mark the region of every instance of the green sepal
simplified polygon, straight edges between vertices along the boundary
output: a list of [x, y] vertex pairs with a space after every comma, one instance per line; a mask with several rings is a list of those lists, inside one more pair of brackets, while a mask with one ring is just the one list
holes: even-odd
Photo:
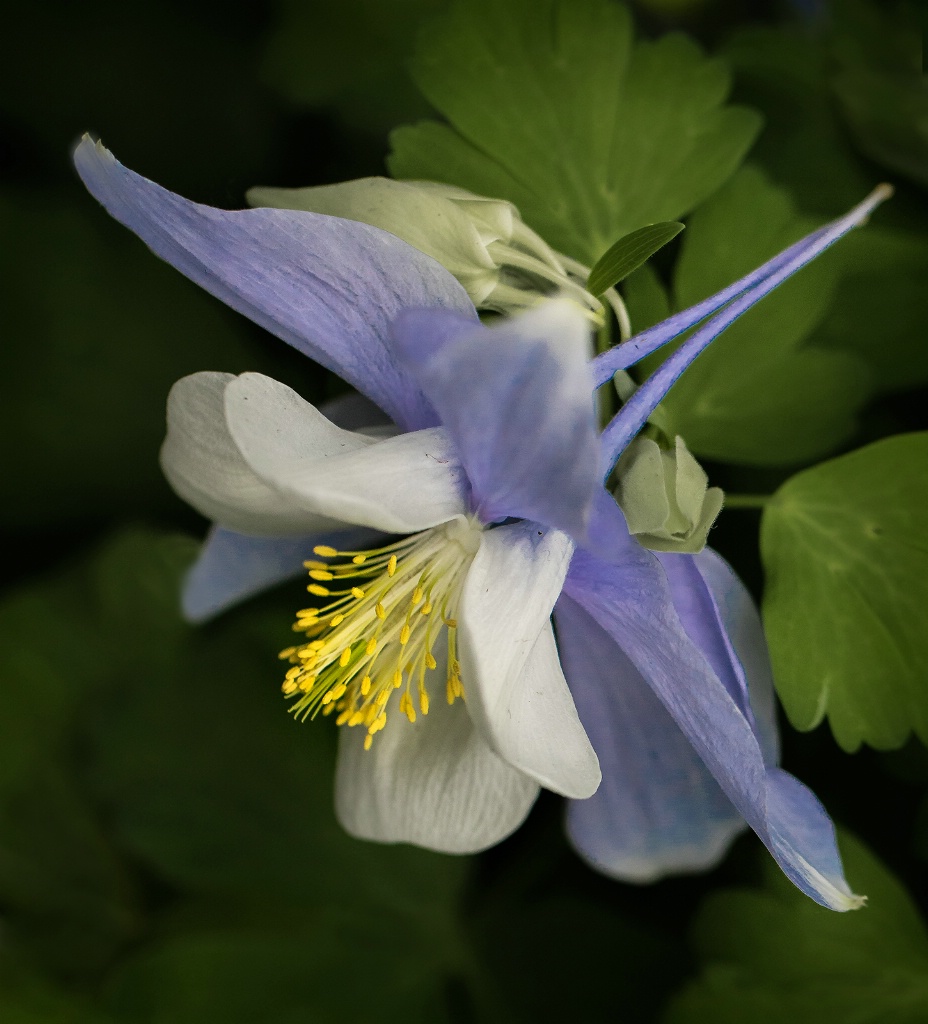
[[645, 263], [648, 259], [679, 234], [686, 227], [682, 222], [668, 221], [644, 226], [616, 241], [597, 262], [592, 269], [588, 279], [587, 288], [593, 295], [598, 296], [622, 281]]
[[777, 689], [791, 723], [800, 730], [812, 729], [827, 716], [837, 742], [849, 752], [866, 743], [881, 750], [901, 746], [912, 730], [925, 742], [928, 738], [928, 631], [925, 627], [928, 588], [928, 438], [928, 432], [890, 437], [797, 474], [778, 490], [762, 515], [761, 550], [767, 577], [763, 609]]

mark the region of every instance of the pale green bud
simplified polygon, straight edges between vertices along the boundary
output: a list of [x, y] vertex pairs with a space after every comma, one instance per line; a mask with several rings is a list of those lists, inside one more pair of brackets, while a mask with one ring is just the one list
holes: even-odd
[[618, 479], [616, 498], [625, 515], [629, 530], [643, 546], [659, 551], [697, 553], [705, 547], [708, 532], [721, 510], [724, 496], [720, 488], [707, 486], [708, 479], [703, 469], [689, 452], [682, 438], [677, 436], [673, 450], [664, 450], [651, 438], [639, 436], [627, 448], [616, 467]]
[[246, 195], [250, 205], [315, 212], [358, 221], [389, 231], [439, 262], [460, 281], [477, 308], [509, 314], [552, 295], [566, 294], [586, 309], [591, 320], [602, 323], [602, 304], [582, 287], [590, 270], [554, 252], [540, 237], [523, 223], [515, 206], [507, 201], [484, 198], [453, 186], [432, 182], [366, 178], [337, 184], [299, 189], [252, 188]]

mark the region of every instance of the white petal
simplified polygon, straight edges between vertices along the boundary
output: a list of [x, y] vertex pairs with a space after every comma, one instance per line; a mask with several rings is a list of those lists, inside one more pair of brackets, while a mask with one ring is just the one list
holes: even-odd
[[323, 516], [392, 533], [412, 533], [443, 523], [467, 511], [464, 474], [443, 429], [431, 428], [381, 440], [337, 428], [287, 386], [257, 374], [244, 374], [228, 385], [225, 395], [226, 422], [239, 450], [251, 469], [273, 488], [291, 496], [291, 500]]
[[393, 706], [385, 729], [375, 735], [371, 751], [363, 750], [364, 728], [342, 726], [336, 776], [336, 813], [344, 829], [358, 838], [387, 842], [408, 842], [444, 853], [476, 853], [504, 839], [522, 823], [538, 795], [538, 785], [496, 756], [479, 736], [461, 702], [449, 707], [441, 693], [435, 695], [429, 714], [411, 723]]
[[345, 523], [309, 509], [304, 502], [271, 486], [254, 472], [242, 456], [228, 430], [224, 409], [224, 393], [236, 378], [227, 373], [202, 372], [183, 378], [172, 387], [168, 400], [167, 417], [167, 435], [161, 450], [161, 464], [166, 477], [178, 495], [207, 517], [227, 528], [247, 535], [266, 536], [323, 532], [345, 528]]
[[503, 758], [550, 790], [575, 798], [587, 798], [597, 790], [601, 777], [597, 757], [583, 728], [559, 663], [550, 622], [551, 612], [563, 584], [573, 547], [567, 535], [526, 522], [484, 531], [480, 547], [466, 577], [457, 616], [462, 679], [471, 716], [487, 742]]

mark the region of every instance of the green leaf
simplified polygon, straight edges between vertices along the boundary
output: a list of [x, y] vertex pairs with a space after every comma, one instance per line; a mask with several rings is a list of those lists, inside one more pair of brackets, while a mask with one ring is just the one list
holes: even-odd
[[[857, 412], [869, 395], [869, 375], [866, 363], [852, 353], [809, 346], [808, 337], [826, 319], [841, 265], [839, 246], [797, 274], [726, 330], [687, 370], [662, 403], [674, 431], [682, 435], [692, 452], [711, 459], [759, 465], [788, 465], [811, 460], [831, 452], [854, 432]], [[691, 217], [674, 275], [674, 308], [680, 310], [700, 301], [750, 271], [818, 225], [798, 216], [787, 194], [773, 185], [757, 167], [745, 167]], [[643, 364], [647, 373], [667, 356], [664, 349]]]
[[369, 916], [352, 922], [332, 913], [308, 917], [300, 928], [225, 929], [195, 930], [152, 945], [130, 961], [111, 981], [105, 1004], [120, 1022], [146, 1024], [201, 1024], [206, 1021], [248, 1024], [259, 1021], [287, 1024], [317, 1021], [327, 1024], [443, 1024], [449, 1019], [443, 1003], [443, 986], [460, 968], [447, 951], [409, 924], [372, 907]]
[[842, 240], [836, 254], [842, 265], [842, 273], [828, 314], [810, 335], [810, 344], [832, 351], [851, 353], [866, 361], [874, 383], [880, 391], [888, 392], [912, 388], [928, 382], [928, 287], [928, 240], [921, 235], [875, 225], [869, 225]]
[[826, 217], [836, 216], [861, 200], [878, 182], [873, 172], [855, 152], [836, 114], [829, 84], [827, 60], [816, 37], [802, 26], [738, 29], [727, 41], [722, 52], [733, 68], [736, 98], [759, 109], [764, 118], [764, 129], [752, 151], [752, 160], [761, 164], [778, 184], [788, 187], [802, 210]]
[[640, 267], [655, 253], [679, 234], [686, 226], [679, 222], [663, 222], [645, 226], [625, 236], [614, 243], [592, 268], [588, 279], [587, 288], [593, 295], [600, 296], [608, 289], [622, 281]]
[[450, 121], [451, 127], [429, 122], [398, 129], [391, 137], [393, 151], [388, 164], [393, 177], [431, 179], [465, 187], [476, 193], [515, 202], [525, 221], [557, 249], [588, 265], [594, 264], [613, 241], [645, 223], [674, 220], [703, 201], [733, 173], [758, 132], [760, 119], [752, 111], [724, 104], [730, 82], [723, 62], [706, 58], [695, 43], [679, 34], [635, 44], [628, 9], [605, 0], [461, 0], [421, 34], [413, 65], [413, 77], [428, 100]]
[[446, 7], [446, 0], [341, 0], [336, 4], [307, 4], [302, 0], [278, 0], [275, 29], [267, 36], [261, 64], [265, 80], [290, 100], [301, 105], [334, 109], [346, 123], [382, 135], [400, 121], [429, 114], [429, 108], [412, 83], [405, 65], [412, 54], [416, 28], [422, 19]]
[[0, 949], [0, 1018], [6, 1024], [108, 1024], [113, 1024], [111, 1018], [93, 1009], [81, 998], [69, 995], [38, 974], [21, 952], [10, 943], [9, 936], [5, 934], [3, 945]]
[[819, 907], [792, 887], [772, 868], [765, 865], [766, 883], [762, 890], [734, 890], [711, 896], [698, 915], [694, 931], [697, 950], [703, 965], [702, 975], [673, 1000], [661, 1024], [741, 1024], [749, 1019], [754, 1024], [821, 1024], [824, 1020], [869, 1024], [918, 1024], [928, 1018], [928, 935], [910, 897], [886, 868], [859, 842], [843, 832], [840, 844], [848, 877], [855, 891], [869, 893], [869, 904], [859, 911], [841, 915]]
[[836, 4], [829, 49], [835, 68], [832, 78], [832, 87], [845, 121], [862, 152], [881, 165], [910, 178], [924, 187], [928, 186], [928, 78], [925, 74], [922, 55], [923, 40], [913, 7], [897, 4], [889, 9], [861, 0], [842, 0]]
[[923, 741], [928, 739], [928, 632], [925, 628], [925, 610], [928, 605], [928, 432], [891, 437], [793, 476], [777, 492], [762, 517], [761, 548], [767, 576], [763, 610], [778, 691], [791, 722], [799, 729], [812, 729], [827, 715], [837, 742], [850, 752], [865, 742], [882, 749], [900, 746], [913, 729]]

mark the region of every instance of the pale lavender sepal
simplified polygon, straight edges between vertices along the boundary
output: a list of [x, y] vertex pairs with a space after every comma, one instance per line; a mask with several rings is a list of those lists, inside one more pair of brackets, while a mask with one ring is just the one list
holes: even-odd
[[641, 883], [653, 881], [668, 874], [704, 870], [715, 865], [723, 857], [733, 838], [747, 826], [668, 712], [615, 642], [574, 600], [562, 595], [554, 611], [561, 660], [583, 725], [598, 756], [603, 776], [597, 792], [588, 799], [567, 802], [567, 834], [578, 853], [600, 872], [621, 880]]
[[640, 336], [597, 357], [593, 366], [594, 380], [604, 384], [617, 370], [626, 368], [677, 336], [711, 312], [706, 303], [721, 307], [720, 297], [738, 296], [725, 309], [687, 339], [648, 379], [629, 399], [602, 433], [602, 475], [607, 476], [631, 439], [637, 435], [674, 383], [705, 348], [739, 317], [796, 272], [865, 220], [872, 210], [891, 194], [890, 186], [879, 186], [870, 196], [843, 217], [809, 235], [745, 278], [690, 310], [664, 321]]
[[346, 551], [368, 546], [381, 535], [369, 530], [353, 530], [321, 535], [274, 537], [252, 537], [213, 525], [195, 561], [186, 576], [182, 592], [182, 612], [188, 621], [196, 623], [204, 622], [232, 606], [277, 584], [305, 573], [302, 561], [311, 557], [314, 545], [327, 544]]
[[[711, 594], [720, 629], [730, 643], [745, 678], [757, 736], [767, 765], [772, 766], [779, 764], [780, 748], [774, 682], [768, 648], [759, 612], [749, 592], [728, 563], [716, 552], [709, 547], [691, 557]], [[664, 563], [664, 556], [658, 555], [659, 559]]]
[[622, 649], [675, 721], [733, 804], [766, 845], [787, 875], [801, 890], [822, 905], [844, 911], [860, 905], [845, 883], [831, 823], [814, 796], [800, 783], [777, 768], [767, 768], [757, 735], [706, 659], [687, 634], [674, 607], [667, 577], [656, 557], [630, 540], [623, 556], [607, 563], [581, 550], [576, 553], [563, 591], [590, 615]]
[[[412, 310], [400, 315], [393, 329], [398, 355], [405, 360], [455, 443], [471, 485], [474, 510], [485, 524], [515, 517], [541, 522], [581, 539], [585, 536], [594, 494], [599, 487], [597, 472], [598, 445], [587, 363], [568, 368], [555, 358], [545, 340], [530, 340], [505, 326], [464, 330], [460, 318], [440, 311]], [[582, 383], [568, 377], [574, 369], [583, 376]]]
[[123, 167], [104, 147], [85, 137], [74, 153], [75, 165], [86, 187], [114, 217], [137, 234], [154, 252], [212, 294], [342, 377], [387, 412], [394, 421], [407, 431], [437, 424], [434, 413], [406, 370], [394, 360], [388, 341], [389, 325], [400, 310], [411, 306], [451, 309], [478, 322], [473, 305], [458, 281], [438, 263], [388, 232], [356, 222], [307, 212], [266, 209], [227, 211], [192, 203]]

